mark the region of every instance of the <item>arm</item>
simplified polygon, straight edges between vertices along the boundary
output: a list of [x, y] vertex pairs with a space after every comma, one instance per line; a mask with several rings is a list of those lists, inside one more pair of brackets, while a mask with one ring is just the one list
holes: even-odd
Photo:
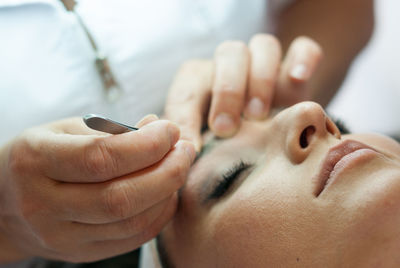
[[321, 46], [324, 52], [324, 59], [309, 84], [313, 100], [317, 101], [323, 105], [327, 105], [343, 81], [350, 66], [353, 60], [368, 42], [372, 34], [374, 22], [373, 9], [373, 0], [336, 0], [332, 1], [310, 0], [298, 0], [278, 15], [277, 22], [277, 36], [282, 41], [283, 50], [286, 51], [290, 43], [296, 36], [303, 35], [309, 36], [318, 42]]

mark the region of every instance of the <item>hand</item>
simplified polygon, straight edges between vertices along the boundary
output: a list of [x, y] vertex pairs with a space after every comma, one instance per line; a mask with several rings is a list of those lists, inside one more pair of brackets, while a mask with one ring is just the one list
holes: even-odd
[[242, 112], [246, 118], [259, 120], [267, 117], [271, 107], [287, 106], [310, 98], [307, 88], [307, 84], [315, 70], [322, 56], [322, 51], [318, 44], [306, 37], [300, 37], [294, 40], [290, 47], [284, 60], [281, 60], [281, 47], [279, 42], [275, 37], [265, 34], [260, 34], [253, 37], [248, 45], [238, 41], [230, 41], [222, 43], [216, 50], [214, 60], [192, 60], [182, 65], [175, 78], [170, 89], [165, 111], [166, 118], [178, 123], [181, 127], [183, 138], [193, 141], [197, 150], [201, 149], [201, 138], [200, 131], [204, 122], [208, 121], [209, 128], [219, 137], [228, 137], [233, 135], [239, 128]]
[[3, 148], [0, 155], [0, 251], [1, 261], [5, 261], [4, 252], [14, 251], [14, 255], [22, 257], [35, 256], [77, 262], [93, 261], [133, 250], [158, 234], [162, 228], [174, 214], [177, 203], [177, 190], [184, 184], [188, 170], [195, 156], [194, 146], [190, 142], [179, 141], [179, 129], [175, 124], [149, 116], [139, 123], [140, 130], [117, 135], [106, 134], [88, 129], [79, 118], [69, 119], [28, 130]]

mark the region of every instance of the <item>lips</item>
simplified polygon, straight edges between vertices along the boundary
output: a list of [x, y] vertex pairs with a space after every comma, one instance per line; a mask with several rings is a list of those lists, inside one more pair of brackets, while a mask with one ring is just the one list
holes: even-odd
[[317, 198], [320, 195], [328, 185], [332, 183], [337, 177], [343, 171], [354, 166], [370, 157], [371, 155], [377, 153], [374, 149], [364, 144], [357, 141], [351, 140], [346, 140], [338, 145], [331, 148], [328, 152], [322, 164], [320, 171], [314, 180], [315, 182], [315, 189], [314, 193]]

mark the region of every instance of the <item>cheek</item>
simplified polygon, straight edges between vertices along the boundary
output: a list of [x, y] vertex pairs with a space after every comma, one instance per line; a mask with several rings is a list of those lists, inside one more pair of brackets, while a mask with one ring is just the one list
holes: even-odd
[[256, 267], [261, 264], [265, 264], [265, 259], [268, 255], [265, 249], [269, 244], [268, 237], [270, 237], [271, 223], [267, 221], [257, 213], [256, 207], [247, 201], [238, 202], [231, 206], [229, 210], [217, 212], [219, 215], [213, 219], [214, 227], [211, 231], [212, 240], [216, 243], [215, 249], [217, 253], [218, 263], [222, 263], [229, 267]]
[[[285, 201], [274, 200], [265, 198], [265, 191], [252, 189], [253, 191], [235, 195], [227, 203], [226, 207], [221, 206], [213, 212], [211, 223], [214, 228], [210, 229], [211, 239], [215, 244], [216, 256], [220, 263], [228, 264], [227, 267], [272, 267], [282, 265], [288, 265], [287, 260], [297, 260], [293, 255], [299, 253], [302, 239], [300, 236], [307, 231], [299, 232], [297, 224], [304, 219], [310, 220], [310, 217], [301, 217], [293, 210], [294, 206], [290, 206], [286, 199]], [[295, 210], [302, 212], [298, 206]], [[306, 226], [301, 223], [300, 226]]]

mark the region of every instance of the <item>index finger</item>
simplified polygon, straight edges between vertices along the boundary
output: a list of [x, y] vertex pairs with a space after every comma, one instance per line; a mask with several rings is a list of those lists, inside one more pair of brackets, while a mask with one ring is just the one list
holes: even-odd
[[33, 146], [38, 152], [37, 154], [40, 159], [38, 161], [40, 170], [43, 170], [46, 176], [58, 181], [71, 182], [99, 182], [125, 175], [143, 169], [156, 163], [162, 159], [175, 144], [179, 138], [179, 128], [171, 122], [164, 120], [159, 120], [146, 125], [139, 130], [116, 135], [109, 135], [105, 136], [95, 135], [74, 135], [62, 133], [38, 133]]
[[234, 135], [238, 129], [246, 92], [249, 58], [249, 51], [244, 43], [237, 41], [223, 42], [216, 50], [215, 55], [215, 75], [212, 90], [212, 97], [208, 121], [210, 129], [219, 137], [228, 137]]
[[200, 151], [202, 143], [201, 134], [201, 130], [205, 116], [208, 110], [209, 99], [211, 92], [211, 85], [213, 73], [213, 62], [209, 60], [191, 60], [182, 65], [174, 79], [169, 92], [165, 108], [165, 114], [166, 118], [178, 124], [181, 128], [181, 139], [193, 141], [197, 152]]
[[[96, 224], [103, 223], [115, 222], [135, 216], [152, 207], [161, 201], [166, 199], [179, 189], [185, 183], [188, 171], [195, 157], [195, 152], [193, 147], [190, 142], [180, 141], [175, 146], [162, 161], [142, 171], [124, 176], [111, 181], [95, 184], [59, 184], [59, 191], [53, 191], [59, 194], [50, 198], [58, 201], [64, 211], [63, 215], [67, 215], [68, 219], [79, 222]], [[79, 199], [70, 198], [74, 196], [80, 196]]]

